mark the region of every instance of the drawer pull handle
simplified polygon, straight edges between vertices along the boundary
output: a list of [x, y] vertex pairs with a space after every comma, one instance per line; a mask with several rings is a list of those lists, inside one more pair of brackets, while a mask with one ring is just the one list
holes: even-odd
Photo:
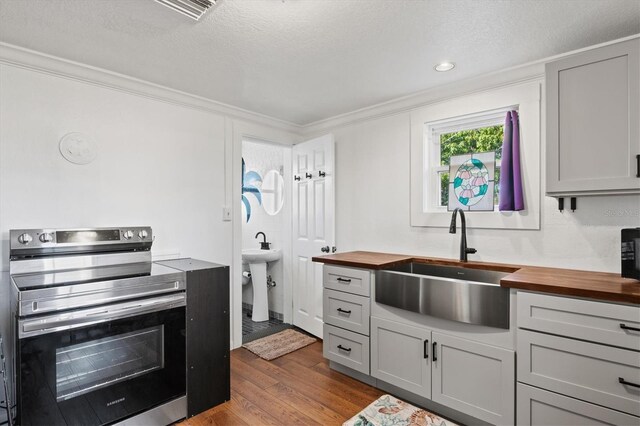
[[423, 353], [424, 359], [428, 359], [428, 347], [429, 341], [427, 338], [424, 342], [423, 349]]
[[627, 324], [621, 323], [620, 326], [621, 329], [628, 330], [639, 331], [640, 333], [640, 328], [632, 327], [625, 325]]
[[337, 348], [343, 351], [347, 352], [351, 352], [351, 348], [346, 348], [339, 344], [338, 346], [337, 344]]
[[344, 310], [340, 308], [337, 308], [337, 311], [341, 313], [343, 313], [349, 315], [351, 314], [351, 310]]
[[434, 362], [438, 361], [437, 360], [437, 342], [434, 341], [432, 345], [432, 357]]
[[339, 278], [338, 276], [337, 281], [348, 283], [352, 282], [351, 281], [351, 279], [347, 279], [340, 277]]
[[640, 384], [638, 384], [626, 381], [624, 378], [620, 377], [619, 378], [619, 383], [623, 384], [624, 385], [632, 386], [633, 387], [640, 388]]

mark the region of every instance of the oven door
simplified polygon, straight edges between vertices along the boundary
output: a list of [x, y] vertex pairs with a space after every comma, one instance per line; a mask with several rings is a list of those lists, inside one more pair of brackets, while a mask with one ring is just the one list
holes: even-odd
[[101, 425], [116, 422], [185, 395], [185, 318], [184, 293], [177, 295], [141, 300], [54, 316], [18, 321], [17, 385], [18, 389], [18, 422], [22, 425]]

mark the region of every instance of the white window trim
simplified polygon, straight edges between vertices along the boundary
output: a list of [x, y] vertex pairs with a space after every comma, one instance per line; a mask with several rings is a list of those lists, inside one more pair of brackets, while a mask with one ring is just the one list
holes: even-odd
[[472, 228], [507, 229], [540, 229], [541, 188], [540, 175], [541, 120], [540, 99], [541, 86], [539, 81], [500, 88], [451, 99], [414, 110], [411, 115], [411, 226], [449, 227], [452, 214], [443, 208], [437, 209], [432, 208], [437, 204], [432, 197], [439, 197], [439, 188], [433, 184], [434, 179], [429, 167], [431, 159], [436, 154], [428, 152], [433, 135], [429, 128], [441, 128], [443, 124], [451, 123], [453, 130], [458, 123], [469, 123], [474, 116], [479, 117], [479, 125], [486, 119], [491, 119], [490, 113], [499, 114], [513, 108], [519, 109], [521, 140], [521, 167], [526, 210], [519, 212], [471, 212], [467, 214], [467, 225]]
[[[440, 165], [440, 151], [441, 147], [440, 138], [442, 134], [493, 126], [504, 125], [505, 116], [507, 112], [518, 108], [516, 105], [492, 111], [460, 117], [454, 119], [425, 123], [424, 127], [425, 129], [424, 139], [428, 149], [424, 149], [424, 178], [427, 183], [423, 189], [423, 210], [427, 212], [447, 212], [447, 206], [440, 206], [440, 183], [439, 174], [443, 172], [449, 172], [449, 166], [444, 166]], [[501, 160], [496, 160], [495, 164], [498, 169], [501, 165]]]

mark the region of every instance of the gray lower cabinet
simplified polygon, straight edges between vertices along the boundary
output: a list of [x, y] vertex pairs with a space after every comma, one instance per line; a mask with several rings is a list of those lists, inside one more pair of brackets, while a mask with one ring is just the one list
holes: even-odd
[[371, 376], [461, 412], [494, 424], [513, 424], [515, 419], [515, 355], [513, 351], [443, 334], [426, 329], [375, 317], [371, 317]]
[[324, 322], [329, 324], [365, 335], [369, 335], [370, 299], [366, 297], [333, 290], [325, 289], [323, 292], [323, 316]]
[[547, 162], [546, 193], [551, 196], [640, 192], [640, 158], [640, 102], [640, 39], [636, 38], [563, 58], [546, 64]]
[[640, 424], [639, 418], [604, 407], [585, 402], [524, 384], [518, 382], [517, 389], [517, 399], [518, 403], [517, 424], [524, 426], [565, 426], [588, 425], [636, 425]]
[[432, 380], [431, 399], [436, 402], [494, 424], [513, 424], [515, 416], [515, 397], [514, 393], [515, 373], [515, 355], [514, 351], [434, 332], [432, 338], [435, 350], [432, 356]]
[[519, 425], [640, 425], [640, 334], [637, 330], [640, 323], [640, 311], [637, 306], [519, 291], [517, 295], [517, 351], [518, 355], [517, 372], [517, 417]]
[[343, 365], [364, 374], [369, 374], [370, 362], [370, 352], [369, 337], [340, 328], [325, 323], [323, 327], [323, 356], [328, 359]]
[[374, 317], [371, 317], [371, 375], [386, 382], [427, 398], [431, 398], [431, 364], [429, 359], [431, 330], [420, 328]]
[[640, 378], [640, 352], [625, 350], [603, 345], [575, 340], [520, 329], [518, 333], [518, 351], [519, 355], [518, 372], [518, 380], [572, 397], [604, 406], [630, 414], [640, 416]]

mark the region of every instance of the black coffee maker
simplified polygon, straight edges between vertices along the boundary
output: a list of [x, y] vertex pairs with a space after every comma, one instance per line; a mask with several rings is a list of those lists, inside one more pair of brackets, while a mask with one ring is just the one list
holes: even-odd
[[640, 228], [629, 228], [621, 230], [621, 273], [622, 277], [640, 280]]

